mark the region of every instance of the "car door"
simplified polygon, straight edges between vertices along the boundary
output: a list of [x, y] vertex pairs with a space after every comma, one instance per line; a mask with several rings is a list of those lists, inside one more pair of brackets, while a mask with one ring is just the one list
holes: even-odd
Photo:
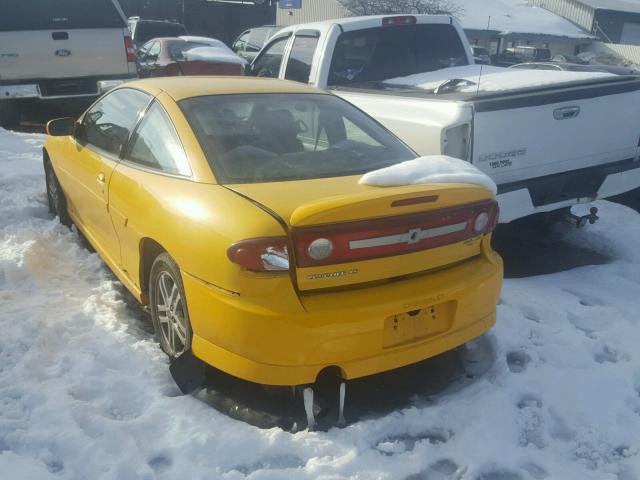
[[65, 190], [70, 204], [70, 211], [79, 227], [105, 259], [118, 265], [120, 261], [120, 248], [108, 210], [108, 188], [112, 173], [119, 160], [122, 148], [129, 137], [141, 113], [152, 98], [149, 94], [130, 88], [116, 89], [103, 97], [85, 113], [74, 137], [74, 144], [71, 153], [73, 157], [64, 163]]
[[[156, 99], [145, 113], [124, 152], [122, 162], [118, 164], [110, 184], [110, 213], [120, 242], [122, 259], [122, 269], [130, 281], [139, 289], [140, 242], [149, 234], [148, 225], [159, 222], [161, 217], [161, 209], [177, 208], [181, 205], [178, 185], [191, 180], [192, 171], [182, 144], [174, 126], [169, 116]], [[167, 193], [175, 191], [177, 197], [171, 205], [164, 204], [160, 199]], [[183, 199], [182, 204], [189, 208]], [[163, 226], [159, 225], [157, 229], [162, 230]]]

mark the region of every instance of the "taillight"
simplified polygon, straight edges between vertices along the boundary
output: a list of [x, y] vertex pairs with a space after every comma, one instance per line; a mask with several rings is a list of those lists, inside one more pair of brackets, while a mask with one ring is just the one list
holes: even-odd
[[415, 25], [417, 22], [417, 18], [414, 16], [394, 16], [390, 17], [384, 17], [382, 20], [382, 26], [394, 26], [411, 25]]
[[126, 51], [127, 58], [127, 62], [136, 62], [137, 56], [136, 57], [136, 52], [132, 39], [130, 36], [125, 36], [124, 39], [124, 43]]
[[269, 237], [265, 238], [260, 238], [244, 240], [233, 244], [227, 251], [228, 258], [233, 262], [248, 270], [256, 272], [283, 271], [289, 270], [289, 265], [288, 242], [286, 237]]
[[468, 205], [414, 214], [379, 219], [294, 229], [293, 234], [296, 251], [296, 262], [299, 267], [307, 267], [351, 262], [411, 253], [456, 243], [491, 233], [497, 224], [499, 211], [497, 201], [488, 201]]

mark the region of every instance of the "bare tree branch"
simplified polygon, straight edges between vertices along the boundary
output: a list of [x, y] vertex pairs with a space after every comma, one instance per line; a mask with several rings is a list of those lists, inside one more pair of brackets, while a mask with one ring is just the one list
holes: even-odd
[[459, 15], [464, 11], [461, 5], [452, 0], [338, 0], [342, 5], [355, 15], [392, 14], [436, 14]]

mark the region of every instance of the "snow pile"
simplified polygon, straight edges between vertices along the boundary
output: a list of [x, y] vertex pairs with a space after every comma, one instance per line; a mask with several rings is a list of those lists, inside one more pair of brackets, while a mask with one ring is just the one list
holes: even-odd
[[468, 162], [453, 157], [433, 155], [418, 158], [367, 173], [360, 178], [359, 183], [365, 185], [384, 187], [418, 184], [443, 183], [460, 183], [478, 185], [489, 190], [495, 195], [497, 191], [497, 186], [491, 178]]
[[385, 80], [384, 83], [395, 86], [401, 86], [414, 87], [426, 90], [433, 91], [449, 79], [461, 79], [474, 83], [470, 85], [462, 85], [455, 89], [456, 92], [496, 92], [553, 85], [581, 81], [596, 80], [615, 76], [614, 74], [602, 72], [584, 72], [514, 69], [482, 65], [470, 65], [464, 66], [447, 68], [431, 72], [421, 73], [408, 76]]
[[[106, 480], [137, 479], [294, 479], [463, 480], [638, 480], [640, 476], [640, 264], [640, 215], [628, 208], [600, 201], [601, 222], [584, 230], [563, 229], [566, 240], [610, 256], [610, 264], [584, 267], [552, 275], [505, 281], [496, 328], [464, 349], [468, 365], [464, 378], [436, 396], [416, 396], [409, 407], [360, 420], [339, 431], [289, 434], [279, 429], [261, 430], [234, 420], [191, 397], [180, 396], [167, 371], [167, 362], [144, 325], [146, 316], [135, 307], [96, 254], [86, 251], [76, 233], [63, 227], [47, 213], [40, 153], [42, 136], [7, 133], [0, 129], [0, 428], [0, 477], [9, 479]], [[351, 409], [347, 389], [347, 418]]]
[[592, 38], [592, 36], [569, 21], [543, 8], [534, 6], [525, 0], [456, 0], [455, 4], [461, 7], [462, 11], [458, 18], [464, 29], [490, 30], [497, 31], [503, 34], [516, 33], [526, 33], [558, 36], [572, 38]]

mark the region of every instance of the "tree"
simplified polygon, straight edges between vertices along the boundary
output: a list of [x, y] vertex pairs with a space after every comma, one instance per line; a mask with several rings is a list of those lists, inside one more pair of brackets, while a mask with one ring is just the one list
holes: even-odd
[[437, 14], [458, 15], [463, 12], [463, 8], [452, 0], [338, 0], [342, 5], [355, 15], [396, 14]]

